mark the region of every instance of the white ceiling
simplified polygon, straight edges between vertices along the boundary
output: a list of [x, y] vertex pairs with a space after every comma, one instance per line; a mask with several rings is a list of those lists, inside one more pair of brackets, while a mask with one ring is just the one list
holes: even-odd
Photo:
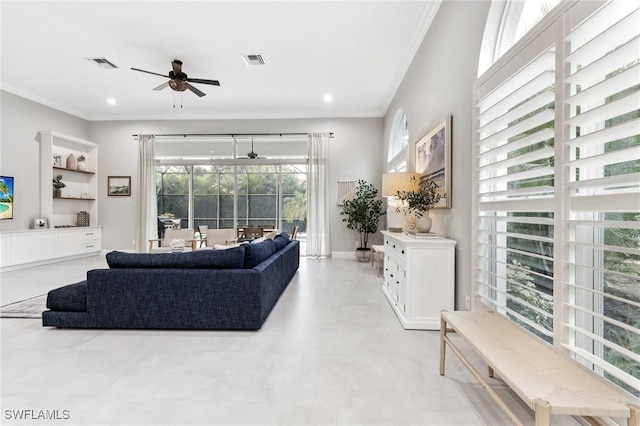
[[[205, 118], [379, 117], [384, 114], [432, 20], [440, 1], [275, 1], [122, 2], [1, 1], [1, 84], [5, 90], [90, 120]], [[173, 59], [183, 60], [183, 70], [190, 77], [219, 80], [222, 87], [194, 84], [208, 95], [200, 98], [188, 91], [182, 95], [167, 88], [161, 91], [151, 90], [168, 79], [129, 70], [134, 67], [167, 75]], [[267, 65], [261, 67], [247, 67], [240, 55], [248, 53], [262, 54]], [[105, 71], [89, 61], [86, 57], [105, 57], [119, 68]], [[323, 96], [329, 92], [333, 97], [332, 103], [324, 103]], [[117, 105], [107, 105], [107, 98], [117, 99]]]

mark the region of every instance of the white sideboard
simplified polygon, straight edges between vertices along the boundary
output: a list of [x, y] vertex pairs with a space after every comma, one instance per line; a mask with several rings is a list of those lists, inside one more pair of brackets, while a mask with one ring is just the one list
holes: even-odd
[[456, 241], [438, 237], [413, 237], [405, 234], [382, 231], [384, 242], [384, 280], [382, 288], [383, 292], [404, 328], [411, 329], [440, 330], [440, 311], [445, 310], [454, 310], [455, 294], [455, 249]]
[[18, 269], [36, 264], [53, 263], [72, 257], [84, 257], [99, 254], [101, 250], [102, 236], [102, 229], [98, 227], [72, 227], [65, 228], [29, 230], [0, 233], [0, 266], [3, 270]]

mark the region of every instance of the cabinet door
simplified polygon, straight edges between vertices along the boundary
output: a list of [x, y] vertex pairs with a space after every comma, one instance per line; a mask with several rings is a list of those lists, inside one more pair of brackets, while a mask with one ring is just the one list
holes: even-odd
[[11, 246], [10, 241], [11, 235], [0, 235], [0, 266], [6, 266], [11, 264]]
[[11, 264], [19, 264], [31, 262], [35, 260], [34, 237], [32, 233], [18, 233], [11, 235]]
[[60, 256], [68, 256], [78, 254], [78, 233], [73, 230], [65, 230], [59, 232], [58, 236]]
[[35, 248], [36, 256], [35, 254], [36, 260], [42, 260], [51, 259], [59, 256], [57, 232], [53, 231], [42, 231], [34, 235]]
[[403, 264], [398, 264], [398, 278], [397, 295], [396, 300], [398, 309], [403, 312], [407, 312], [408, 284], [406, 270]]

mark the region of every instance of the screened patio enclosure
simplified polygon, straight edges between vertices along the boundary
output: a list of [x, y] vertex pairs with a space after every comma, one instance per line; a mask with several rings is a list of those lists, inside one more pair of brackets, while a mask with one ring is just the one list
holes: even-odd
[[[298, 225], [298, 232], [304, 234], [306, 228], [307, 174], [307, 138], [294, 138], [277, 137], [248, 139], [222, 138], [160, 139], [156, 141], [156, 183], [158, 216], [180, 220], [180, 227], [196, 229], [201, 225], [206, 225], [210, 228], [234, 228], [240, 225], [254, 225], [277, 229], [289, 233]], [[249, 158], [249, 153], [256, 153], [259, 158]]]

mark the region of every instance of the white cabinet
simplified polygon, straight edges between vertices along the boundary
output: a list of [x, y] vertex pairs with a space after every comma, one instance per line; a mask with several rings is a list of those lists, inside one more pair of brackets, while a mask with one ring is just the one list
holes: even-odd
[[0, 233], [0, 267], [6, 268], [17, 269], [35, 264], [50, 263], [74, 257], [82, 257], [99, 254], [101, 247], [101, 228], [95, 227], [85, 227], [81, 228], [66, 228], [43, 230], [31, 230]]
[[[97, 171], [98, 157], [98, 145], [92, 142], [56, 132], [43, 130], [39, 132], [37, 138], [40, 143], [41, 180], [40, 185], [41, 216], [47, 218], [51, 227], [72, 226], [77, 226], [77, 215], [81, 210], [89, 213], [91, 226], [98, 226], [98, 204], [97, 200], [98, 186], [98, 175]], [[62, 196], [54, 199], [52, 179], [58, 175], [62, 176], [61, 180], [66, 185], [62, 190]], [[72, 154], [76, 160], [82, 156], [86, 164], [86, 169], [67, 168], [67, 159]]]
[[384, 239], [384, 279], [382, 290], [401, 323], [405, 329], [417, 329], [440, 330], [440, 310], [454, 310], [455, 292], [454, 270], [455, 266], [455, 241], [438, 237], [415, 238], [404, 234], [382, 231]]

